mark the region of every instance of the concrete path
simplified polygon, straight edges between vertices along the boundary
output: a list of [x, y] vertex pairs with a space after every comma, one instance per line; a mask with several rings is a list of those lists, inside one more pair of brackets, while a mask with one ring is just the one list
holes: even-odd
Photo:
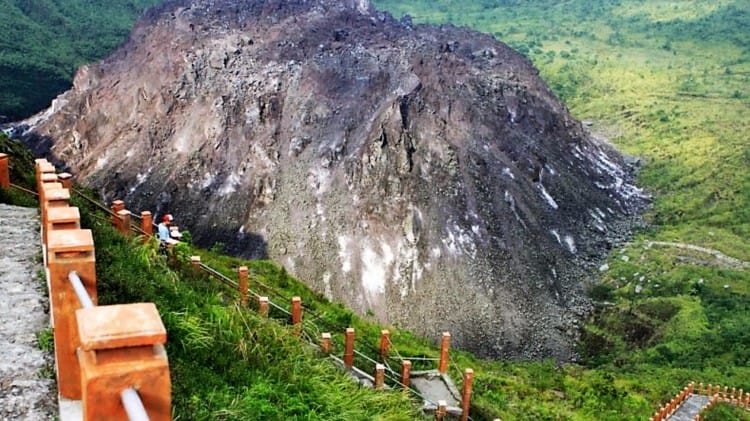
[[0, 420], [55, 420], [58, 416], [55, 381], [49, 377], [53, 375], [53, 354], [40, 351], [35, 334], [49, 327], [49, 317], [47, 310], [46, 285], [37, 276], [42, 269], [38, 214], [37, 209], [17, 207], [0, 204], [0, 295], [0, 356]]
[[668, 417], [667, 420], [674, 421], [692, 421], [710, 401], [712, 397], [700, 395], [691, 394], [678, 408], [675, 413]]

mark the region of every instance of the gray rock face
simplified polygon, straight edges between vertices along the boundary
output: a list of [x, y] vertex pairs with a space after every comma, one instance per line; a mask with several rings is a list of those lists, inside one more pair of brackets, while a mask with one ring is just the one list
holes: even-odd
[[29, 122], [37, 150], [47, 149], [71, 168], [80, 181], [98, 189], [105, 199], [124, 198], [132, 210], [171, 211], [201, 245], [223, 241], [234, 254], [271, 257], [317, 290], [385, 323], [395, 323], [434, 338], [450, 330], [455, 344], [487, 356], [520, 356], [569, 358], [577, 321], [589, 307], [583, 293], [584, 277], [615, 239], [625, 234], [631, 217], [643, 200], [619, 154], [592, 138], [552, 95], [528, 60], [489, 36], [453, 27], [415, 26], [374, 10], [367, 1], [296, 0], [240, 1], [174, 1], [142, 18], [127, 43], [103, 63], [79, 69], [73, 89], [59, 97], [48, 111]]

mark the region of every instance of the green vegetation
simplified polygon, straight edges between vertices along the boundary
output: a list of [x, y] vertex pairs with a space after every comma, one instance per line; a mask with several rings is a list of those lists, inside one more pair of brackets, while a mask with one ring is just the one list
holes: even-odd
[[[686, 248], [680, 244], [655, 245], [651, 242], [680, 243], [712, 249], [743, 262], [750, 262], [750, 142], [746, 139], [750, 123], [750, 31], [750, 10], [744, 0], [660, 2], [625, 0], [602, 2], [575, 0], [560, 3], [546, 0], [425, 1], [375, 0], [376, 4], [399, 15], [409, 13], [416, 21], [465, 25], [493, 34], [530, 58], [555, 92], [578, 118], [594, 121], [593, 131], [605, 136], [622, 149], [645, 160], [639, 182], [655, 195], [654, 208], [646, 215], [651, 227], [639, 233], [632, 243], [612, 253], [601, 285], [592, 286], [592, 295], [601, 302], [584, 331], [581, 346], [586, 374], [611, 378], [620, 391], [610, 395], [616, 402], [635, 393], [653, 402], [664, 401], [690, 380], [726, 384], [747, 390], [750, 385], [750, 335], [749, 291], [750, 267], [715, 258], [715, 253]], [[581, 411], [575, 415], [584, 419], [628, 419], [626, 415], [593, 416]], [[644, 419], [650, 412], [645, 408], [639, 418]]]
[[144, 0], [96, 1], [74, 0], [59, 1], [53, 0], [0, 0], [0, 116], [5, 116], [13, 120], [22, 118], [49, 106], [51, 99], [70, 87], [75, 70], [81, 65], [100, 59], [125, 40], [135, 20], [145, 8], [157, 4], [159, 0]]
[[[750, 268], [697, 249], [687, 249], [678, 243], [712, 249], [743, 262], [750, 262], [750, 142], [746, 141], [750, 119], [750, 13], [745, 0], [647, 2], [643, 0], [590, 1], [446, 0], [375, 0], [376, 4], [399, 15], [407, 12], [420, 22], [451, 22], [489, 32], [528, 56], [577, 118], [594, 121], [593, 130], [609, 138], [623, 150], [644, 159], [640, 181], [656, 198], [647, 218], [651, 226], [638, 234], [633, 242], [612, 253], [602, 283], [590, 289], [598, 307], [582, 332], [581, 363], [558, 366], [551, 362], [481, 361], [467, 354], [453, 352], [451, 377], [460, 378], [459, 368], [473, 367], [476, 371], [472, 418], [526, 420], [644, 420], [691, 380], [750, 390]], [[259, 319], [236, 308], [230, 290], [143, 257], [155, 254], [153, 245], [142, 248], [123, 240], [97, 219], [88, 217], [84, 223], [97, 231], [97, 261], [103, 302], [156, 301], [170, 333], [169, 352], [174, 378], [175, 415], [182, 418], [257, 418], [362, 419], [418, 419], [411, 402], [396, 393], [376, 394], [353, 386], [312, 348], [303, 347], [283, 324]], [[245, 262], [200, 250], [203, 260], [232, 278], [238, 264], [250, 265], [254, 286], [278, 302], [299, 294], [320, 328], [306, 325], [303, 337], [317, 337], [317, 328], [338, 332], [347, 325], [355, 326], [364, 351], [376, 348], [380, 328], [305, 288], [272, 262]], [[395, 331], [392, 338], [401, 355], [435, 357], [437, 349], [405, 332]], [[720, 404], [709, 411], [707, 419], [744, 420], [747, 413]], [[17, 100], [6, 93], [5, 71], [0, 72], [0, 89], [7, 104]], [[23, 201], [13, 191], [0, 194], [0, 201]], [[5, 44], [22, 44], [2, 38], [0, 53], [0, 69], [6, 54]], [[14, 180], [28, 178], [29, 171], [12, 174]], [[340, 350], [341, 335], [334, 338]]]
[[732, 405], [726, 404], [719, 404], [712, 407], [704, 413], [703, 420], [708, 421], [723, 421], [727, 420], [750, 421], [750, 414], [747, 410], [738, 408]]

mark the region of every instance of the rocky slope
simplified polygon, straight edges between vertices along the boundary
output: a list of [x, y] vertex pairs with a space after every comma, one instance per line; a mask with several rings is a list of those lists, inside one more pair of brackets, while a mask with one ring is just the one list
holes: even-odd
[[68, 165], [81, 182], [99, 190], [104, 199], [124, 198], [132, 209], [174, 213], [202, 245], [222, 241], [235, 255], [272, 257], [316, 289], [386, 323], [397, 323], [434, 338], [443, 330], [452, 331], [454, 343], [483, 355], [569, 358], [577, 321], [587, 308], [582, 286], [588, 269], [623, 235], [644, 197], [631, 183], [627, 166], [614, 150], [594, 140], [554, 97], [527, 60], [491, 37], [460, 28], [416, 26], [374, 10], [368, 1], [298, 0], [188, 0], [171, 2], [143, 17], [126, 44], [102, 63], [78, 70], [73, 89], [59, 97], [48, 111], [30, 121], [26, 139], [41, 153], [50, 153]]

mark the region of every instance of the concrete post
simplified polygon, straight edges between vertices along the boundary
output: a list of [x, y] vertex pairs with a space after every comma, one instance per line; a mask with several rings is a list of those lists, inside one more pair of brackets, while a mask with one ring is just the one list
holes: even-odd
[[[42, 226], [41, 227], [41, 234], [44, 244], [47, 244], [48, 226], [48, 213], [50, 209], [57, 208], [65, 208], [69, 207], [69, 203], [70, 195], [67, 189], [58, 188], [53, 190], [48, 190], [44, 196], [44, 200], [40, 199], [40, 210]], [[48, 249], [44, 257], [46, 259], [49, 253]], [[48, 184], [43, 185], [43, 189], [48, 188]], [[59, 183], [55, 183], [54, 184], [59, 185]]]
[[461, 421], [467, 421], [469, 417], [470, 406], [470, 402], [472, 390], [474, 372], [471, 368], [467, 368], [464, 373], [463, 379], [462, 398], [462, 410]]
[[141, 211], [141, 229], [144, 233], [144, 237], [143, 239], [144, 243], [148, 242], [153, 235], [153, 219], [151, 211]]
[[448, 362], [449, 356], [450, 340], [451, 336], [449, 332], [444, 332], [442, 335], [440, 357], [438, 370], [440, 374], [445, 374], [448, 369]]
[[72, 185], [72, 176], [70, 173], [65, 172], [57, 174], [58, 181], [63, 185], [63, 188], [67, 189], [71, 189]]
[[48, 237], [48, 265], [52, 315], [54, 322], [55, 352], [58, 370], [57, 375], [59, 392], [63, 397], [76, 400], [81, 399], [81, 384], [79, 364], [75, 354], [79, 344], [75, 314], [75, 310], [81, 307], [68, 276], [71, 271], [77, 272], [92, 300], [96, 303], [96, 278], [93, 236], [90, 230], [70, 230], [50, 231]]
[[46, 213], [48, 206], [44, 206], [47, 204], [47, 192], [49, 191], [58, 190], [62, 189], [62, 184], [55, 182], [39, 182], [39, 191], [38, 191], [42, 226], [42, 230], [46, 229], [47, 221], [47, 217]]
[[43, 203], [46, 199], [46, 192], [49, 190], [62, 189], [62, 184], [56, 181], [56, 175], [54, 174], [43, 173], [39, 182], [38, 187], [39, 199], [39, 203]]
[[402, 362], [401, 377], [401, 382], [407, 391], [410, 387], [410, 377], [412, 366], [412, 362], [409, 360], [405, 360]]
[[48, 162], [43, 162], [39, 164], [39, 173], [37, 179], [37, 190], [40, 191], [42, 182], [57, 182], [56, 170], [54, 166]]
[[291, 303], [291, 318], [292, 324], [294, 328], [294, 334], [299, 336], [301, 332], [302, 312], [302, 308], [301, 297], [293, 297]]
[[38, 158], [40, 159], [35, 159], [35, 180], [36, 184], [37, 192], [39, 192], [41, 181], [41, 168], [43, 164], [50, 164], [47, 160], [43, 158]]
[[382, 390], [384, 387], [384, 376], [385, 368], [384, 364], [377, 363], [376, 365], [374, 379], [374, 388], [377, 390]]
[[382, 361], [386, 361], [390, 344], [390, 334], [389, 330], [381, 330], [380, 352], [380, 356]]
[[190, 261], [191, 267], [193, 271], [194, 274], [199, 274], [201, 270], [201, 257], [199, 256], [191, 256]]
[[267, 317], [269, 313], [269, 301], [268, 297], [259, 297], [258, 301], [259, 307], [258, 312], [261, 317]]
[[447, 413], [447, 402], [444, 400], [439, 400], [436, 412], [436, 418], [435, 416], [436, 421], [444, 421]]
[[117, 228], [125, 237], [129, 237], [131, 234], [130, 225], [131, 227], [131, 211], [123, 209], [116, 212], [118, 219]]
[[241, 306], [246, 307], [248, 303], [248, 266], [240, 266], [238, 272], [238, 281]]
[[166, 341], [166, 331], [154, 303], [133, 304], [96, 307], [76, 310], [76, 315], [81, 347], [78, 353], [81, 369], [83, 420], [128, 419], [121, 401], [121, 392], [130, 388], [136, 388], [150, 421], [171, 421], [171, 385], [167, 358], [163, 345]]
[[332, 344], [331, 339], [331, 334], [327, 332], [326, 333], [322, 333], [321, 338], [321, 351], [325, 354], [327, 355], [331, 353]]
[[80, 215], [78, 207], [68, 207], [52, 207], [47, 210], [47, 226], [44, 232], [47, 233], [54, 230], [80, 229]]
[[345, 349], [343, 357], [345, 367], [349, 369], [353, 368], [354, 352], [354, 348], [355, 332], [354, 328], [347, 328], [345, 334]]
[[113, 217], [112, 215], [111, 221], [112, 225], [116, 227], [117, 229], [119, 223], [119, 219], [117, 218], [118, 212], [125, 209], [125, 205], [124, 201], [117, 199], [119, 200], [114, 200], [111, 204], [111, 210], [114, 215]]
[[0, 188], [6, 189], [10, 188], [9, 163], [9, 155], [2, 153], [0, 153]]

